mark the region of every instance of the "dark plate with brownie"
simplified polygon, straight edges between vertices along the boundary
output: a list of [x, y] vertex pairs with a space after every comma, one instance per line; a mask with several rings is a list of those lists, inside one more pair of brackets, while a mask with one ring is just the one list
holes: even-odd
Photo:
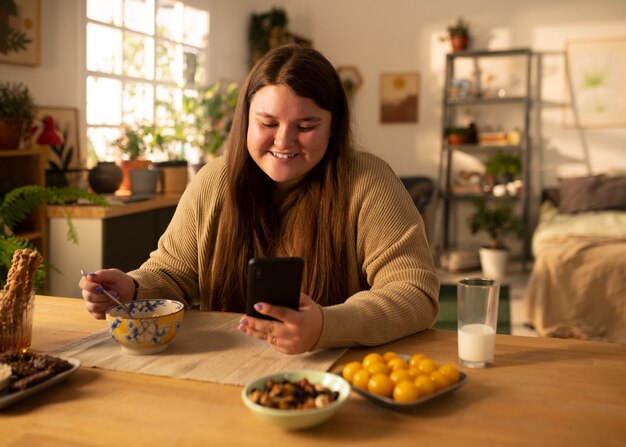
[[6, 388], [0, 391], [0, 409], [60, 382], [78, 369], [80, 365], [80, 360], [69, 358], [60, 358], [48, 355], [29, 352], [6, 352], [0, 355], [0, 362], [9, 365], [12, 370], [12, 375]]

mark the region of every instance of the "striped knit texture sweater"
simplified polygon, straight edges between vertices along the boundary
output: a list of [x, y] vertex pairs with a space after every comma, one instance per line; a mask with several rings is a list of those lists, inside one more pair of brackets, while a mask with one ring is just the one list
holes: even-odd
[[[431, 327], [436, 319], [439, 309], [438, 296], [440, 284], [426, 236], [423, 220], [398, 177], [384, 161], [372, 154], [361, 152], [355, 152], [350, 175], [352, 188], [349, 204], [345, 242], [348, 255], [348, 278], [336, 278], [348, 282], [350, 295], [343, 303], [323, 308], [323, 329], [316, 348], [359, 346], [376, 346]], [[213, 248], [216, 237], [219, 205], [223, 199], [226, 175], [226, 157], [218, 157], [201, 169], [187, 188], [166, 231], [160, 239], [157, 248], [140, 268], [129, 273], [140, 284], [138, 298], [167, 297], [196, 305], [207, 292], [207, 272], [213, 261]]]

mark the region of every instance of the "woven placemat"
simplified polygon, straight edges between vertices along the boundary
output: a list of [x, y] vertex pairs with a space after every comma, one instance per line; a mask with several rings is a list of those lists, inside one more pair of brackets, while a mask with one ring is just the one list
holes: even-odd
[[272, 373], [307, 369], [328, 371], [347, 349], [327, 349], [296, 355], [285, 355], [271, 348], [266, 342], [249, 337], [237, 330], [240, 314], [214, 312], [186, 311], [180, 330], [165, 351], [150, 355], [135, 355], [123, 354], [120, 347], [109, 334], [108, 327], [66, 345], [51, 353], [55, 355], [79, 359], [84, 367], [91, 367], [111, 370], [197, 380], [230, 385], [244, 385], [256, 378]]

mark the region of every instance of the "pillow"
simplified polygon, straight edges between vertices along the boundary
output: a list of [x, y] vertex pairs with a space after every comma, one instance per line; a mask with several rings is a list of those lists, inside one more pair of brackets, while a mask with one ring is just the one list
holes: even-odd
[[559, 206], [559, 212], [572, 214], [580, 212], [606, 210], [626, 210], [626, 176], [620, 176], [610, 177], [602, 174], [592, 176], [573, 178], [565, 178], [559, 180], [559, 193], [560, 197]]

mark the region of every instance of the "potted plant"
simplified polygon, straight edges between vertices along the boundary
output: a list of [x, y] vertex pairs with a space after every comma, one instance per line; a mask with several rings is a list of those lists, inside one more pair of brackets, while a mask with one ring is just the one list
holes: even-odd
[[480, 197], [475, 200], [475, 211], [468, 219], [469, 228], [472, 234], [483, 232], [489, 236], [490, 241], [489, 245], [480, 249], [479, 254], [481, 262], [482, 271], [485, 276], [500, 280], [505, 276], [509, 253], [505, 240], [506, 235], [512, 234], [520, 238], [523, 237], [524, 227], [522, 219], [517, 215], [512, 206], [511, 201], [504, 198], [499, 198], [489, 202], [485, 197]]
[[231, 83], [227, 85], [217, 82], [201, 90], [198, 97], [186, 97], [184, 104], [184, 110], [194, 124], [194, 131], [191, 136], [191, 144], [197, 147], [206, 156], [214, 156], [221, 151], [230, 131], [238, 98], [239, 84]]
[[128, 191], [130, 188], [130, 170], [146, 168], [150, 165], [150, 162], [144, 158], [147, 150], [147, 147], [144, 138], [143, 127], [137, 126], [123, 125], [123, 134], [113, 143], [118, 149], [121, 154], [122, 158], [120, 163], [122, 171], [122, 181], [119, 189]]
[[475, 125], [471, 124], [467, 127], [450, 127], [446, 128], [445, 133], [447, 139], [448, 145], [454, 145], [475, 144], [477, 135]]
[[450, 40], [453, 51], [461, 51], [466, 49], [468, 45], [469, 39], [469, 25], [461, 16], [455, 23], [448, 26], [447, 29], [447, 35], [442, 38], [442, 40]]
[[[143, 126], [144, 141], [149, 149], [155, 170], [151, 172], [155, 174], [160, 182], [160, 192], [164, 194], [181, 194], [185, 189], [189, 180], [188, 171], [188, 165], [185, 154], [185, 146], [187, 143], [187, 134], [192, 134], [184, 120], [179, 119], [178, 115], [173, 110], [171, 114], [174, 121], [173, 127], [162, 127], [155, 124], [147, 125]], [[148, 176], [147, 171], [142, 174]]]
[[258, 59], [270, 49], [284, 43], [286, 27], [288, 23], [288, 17], [286, 11], [282, 8], [273, 7], [270, 11], [258, 14], [252, 14], [248, 30], [248, 40], [250, 48], [250, 68], [254, 65]]
[[[14, 251], [23, 248], [35, 248], [32, 243], [15, 235], [15, 231], [33, 210], [45, 204], [65, 206], [66, 203], [80, 199], [85, 199], [91, 204], [99, 206], [109, 206], [108, 202], [100, 196], [90, 193], [78, 187], [70, 187], [58, 188], [35, 185], [20, 186], [10, 191], [5, 195], [0, 203], [0, 288], [2, 288], [7, 277]], [[78, 237], [68, 213], [66, 214], [68, 226], [67, 239], [77, 245]], [[46, 266], [43, 262], [37, 271], [35, 283], [37, 290], [41, 291]]]
[[485, 166], [486, 184], [488, 192], [490, 190], [496, 193], [495, 185], [504, 185], [514, 181], [519, 180], [522, 170], [520, 154], [502, 153], [498, 153], [488, 159]]
[[30, 129], [35, 113], [35, 102], [28, 88], [23, 83], [15, 83], [0, 81], [0, 149], [18, 149], [19, 145], [25, 130]]

